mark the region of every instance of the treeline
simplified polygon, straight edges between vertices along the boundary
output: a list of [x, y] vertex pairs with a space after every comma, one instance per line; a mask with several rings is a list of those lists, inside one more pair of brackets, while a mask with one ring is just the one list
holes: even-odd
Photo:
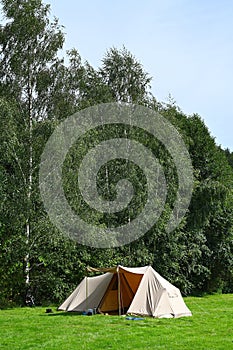
[[[64, 59], [58, 54], [64, 43], [63, 27], [59, 25], [58, 20], [51, 21], [49, 17], [49, 5], [43, 4], [41, 0], [2, 0], [3, 13], [6, 20], [0, 31], [0, 156], [0, 307], [24, 303], [26, 292], [30, 288], [38, 304], [44, 302], [59, 302], [75, 287], [85, 274], [87, 266], [104, 267], [119, 264], [127, 266], [140, 266], [150, 264], [167, 279], [179, 287], [185, 294], [208, 292], [232, 292], [233, 264], [233, 153], [218, 146], [199, 115], [186, 116], [172, 100], [167, 104], [158, 102], [151, 92], [150, 84], [151, 78], [134, 56], [125, 48], [120, 49], [110, 48], [103, 58], [101, 68], [95, 69], [82, 59], [76, 49], [70, 50]], [[158, 112], [173, 124], [182, 136], [190, 155], [194, 171], [194, 185], [192, 198], [189, 209], [181, 223], [173, 232], [167, 234], [165, 227], [172, 210], [178, 184], [176, 171], [172, 158], [162, 144], [139, 130], [119, 126], [115, 131], [107, 127], [89, 134], [79, 142], [79, 150], [73, 146], [66, 159], [63, 169], [66, 196], [73, 209], [85, 219], [90, 220], [97, 225], [118, 225], [137, 214], [137, 210], [145, 203], [146, 183], [142, 171], [132, 164], [125, 164], [121, 159], [108, 165], [108, 179], [104, 168], [98, 177], [99, 188], [103, 197], [110, 201], [115, 196], [116, 182], [123, 178], [128, 178], [136, 189], [137, 197], [130, 211], [126, 211], [117, 216], [107, 216], [90, 210], [77, 191], [77, 166], [82, 158], [94, 144], [116, 135], [124, 137], [125, 133], [151, 148], [163, 167], [168, 187], [168, 194], [163, 212], [159, 220], [143, 237], [125, 246], [110, 249], [98, 249], [81, 245], [59, 232], [49, 219], [42, 202], [39, 189], [39, 165], [44, 146], [57, 125], [68, 116], [87, 107], [106, 102], [126, 102], [145, 106]]]

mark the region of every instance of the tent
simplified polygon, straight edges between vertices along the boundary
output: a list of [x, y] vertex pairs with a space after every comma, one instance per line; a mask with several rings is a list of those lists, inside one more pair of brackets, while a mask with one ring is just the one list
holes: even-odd
[[84, 312], [89, 309], [96, 310], [101, 313], [116, 314], [131, 314], [156, 317], [156, 318], [167, 317], [174, 317], [191, 316], [192, 314], [185, 304], [179, 289], [174, 286], [161, 276], [150, 266], [131, 268], [120, 266], [114, 268], [104, 269], [94, 269], [90, 268], [89, 271], [101, 272], [105, 272], [104, 274], [92, 277], [85, 277], [73, 292], [57, 310]]

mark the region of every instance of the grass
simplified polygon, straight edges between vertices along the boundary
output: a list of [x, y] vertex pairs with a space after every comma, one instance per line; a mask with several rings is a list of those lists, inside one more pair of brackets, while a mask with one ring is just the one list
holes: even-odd
[[193, 317], [174, 319], [159, 319], [145, 318], [141, 321], [135, 321], [127, 320], [123, 317], [96, 315], [91, 317], [55, 311], [51, 314], [46, 314], [43, 307], [29, 308], [19, 308], [4, 310], [0, 310], [0, 349], [18, 350], [31, 349], [61, 350], [80, 349], [144, 349], [164, 349], [169, 350], [177, 349], [181, 350], [190, 349], [194, 350], [233, 349], [233, 294], [227, 295], [215, 295], [198, 298], [194, 297], [185, 298], [186, 303], [193, 313]]

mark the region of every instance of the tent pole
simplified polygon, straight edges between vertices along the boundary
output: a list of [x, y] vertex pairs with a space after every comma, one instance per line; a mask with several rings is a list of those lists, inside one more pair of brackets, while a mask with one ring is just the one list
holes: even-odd
[[119, 266], [117, 266], [117, 270], [118, 282], [118, 307], [119, 317], [121, 314], [121, 298], [120, 287], [121, 289], [120, 282], [120, 277]]
[[88, 305], [87, 301], [88, 297], [88, 277], [86, 277], [86, 312], [88, 309]]

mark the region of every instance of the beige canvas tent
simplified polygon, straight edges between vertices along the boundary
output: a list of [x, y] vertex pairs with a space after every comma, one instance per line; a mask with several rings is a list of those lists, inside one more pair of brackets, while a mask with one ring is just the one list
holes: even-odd
[[174, 317], [191, 316], [192, 314], [185, 304], [179, 289], [174, 286], [162, 277], [150, 266], [135, 268], [129, 268], [121, 266], [115, 268], [105, 269], [91, 269], [91, 271], [102, 272], [106, 273], [93, 277], [85, 277], [74, 291], [58, 309], [68, 311], [77, 311], [81, 312], [90, 309], [95, 309], [99, 312], [111, 314], [131, 314], [156, 317], [158, 318], [165, 317]]

